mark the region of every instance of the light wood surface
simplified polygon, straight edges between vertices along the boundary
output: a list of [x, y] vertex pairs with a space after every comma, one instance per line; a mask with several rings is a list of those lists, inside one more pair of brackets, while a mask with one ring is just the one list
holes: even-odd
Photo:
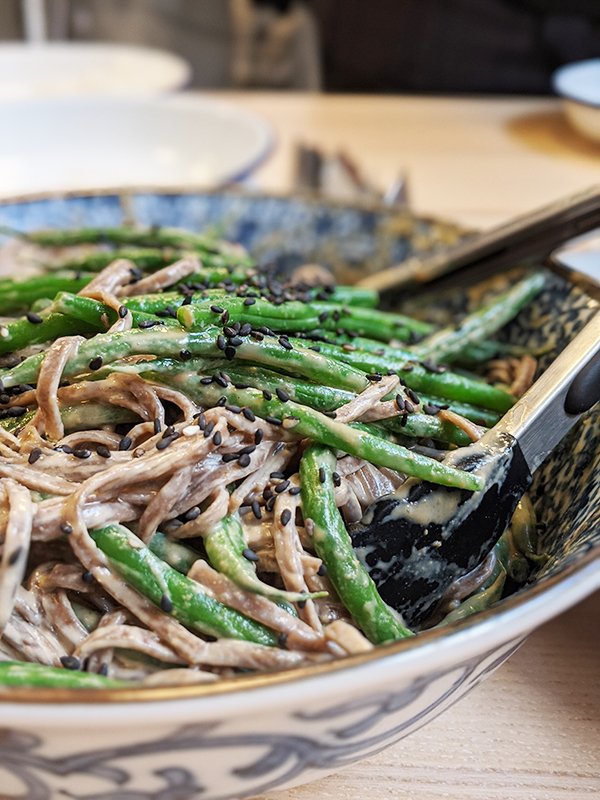
[[[264, 795], [261, 800], [468, 800], [579, 800], [600, 797], [600, 592], [534, 633], [508, 663], [439, 718], [390, 749], [343, 772], [304, 787]], [[333, 150], [343, 146], [383, 189], [403, 170], [408, 174], [412, 205], [417, 211], [442, 216], [470, 226], [486, 227], [600, 181], [600, 149], [570, 131], [555, 100], [515, 99], [487, 100], [270, 94], [223, 95], [267, 117], [274, 129], [278, 149], [253, 179], [258, 187], [285, 191], [290, 188], [293, 143], [301, 140]]]

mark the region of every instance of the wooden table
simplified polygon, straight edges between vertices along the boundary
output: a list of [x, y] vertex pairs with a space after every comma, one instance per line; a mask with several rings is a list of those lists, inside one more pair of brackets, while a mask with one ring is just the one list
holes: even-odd
[[[473, 692], [425, 728], [377, 756], [322, 781], [288, 791], [270, 793], [259, 800], [460, 800], [580, 800], [600, 796], [600, 592], [537, 631], [511, 660]], [[255, 183], [263, 189], [290, 189], [293, 144], [300, 139], [332, 150], [343, 145], [383, 189], [402, 169], [408, 173], [414, 210], [453, 219], [470, 226], [485, 227], [600, 181], [600, 149], [580, 138], [567, 127], [554, 100], [509, 99], [489, 100], [265, 94], [224, 95], [265, 116], [274, 128], [278, 149], [256, 175]]]

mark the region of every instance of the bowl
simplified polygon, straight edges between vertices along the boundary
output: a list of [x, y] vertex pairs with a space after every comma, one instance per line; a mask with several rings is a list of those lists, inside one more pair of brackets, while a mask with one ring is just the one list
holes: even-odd
[[[67, 797], [115, 800], [121, 798], [231, 800], [265, 793], [322, 777], [404, 738], [444, 711], [506, 660], [530, 631], [600, 587], [600, 413], [591, 411], [537, 472], [531, 494], [542, 526], [542, 543], [552, 556], [530, 585], [474, 617], [358, 656], [274, 674], [245, 675], [210, 686], [78, 691], [30, 689], [4, 690], [0, 695], [0, 790], [3, 800], [50, 800]], [[146, 225], [162, 223], [197, 229], [218, 225], [225, 236], [244, 243], [262, 260], [274, 260], [282, 271], [308, 260], [327, 263], [344, 281], [423, 249], [441, 248], [461, 236], [457, 227], [386, 208], [348, 206], [307, 199], [176, 190], [165, 192], [134, 190], [124, 193], [70, 194], [0, 201], [0, 224], [23, 229], [119, 224], [132, 219]], [[507, 331], [511, 341], [561, 349], [595, 311], [596, 304], [585, 289], [558, 275], [533, 308], [520, 314]], [[457, 288], [445, 303], [459, 309], [465, 294]]]
[[272, 146], [272, 134], [264, 119], [229, 103], [186, 94], [157, 97], [153, 96], [57, 98], [7, 102], [2, 105], [3, 120], [11, 123], [0, 126], [0, 196], [27, 191], [62, 190], [114, 186], [156, 186], [176, 181], [183, 186], [214, 187], [245, 179], [268, 155]]
[[61, 42], [31, 43], [5, 42], [0, 45], [0, 100], [81, 95], [111, 95], [159, 93], [183, 88], [189, 80], [191, 70], [187, 61], [172, 53], [154, 48], [103, 42], [85, 43]]
[[555, 71], [552, 78], [553, 88], [563, 99], [563, 103], [566, 115], [572, 125], [579, 133], [595, 142], [600, 142], [600, 58], [567, 64]]

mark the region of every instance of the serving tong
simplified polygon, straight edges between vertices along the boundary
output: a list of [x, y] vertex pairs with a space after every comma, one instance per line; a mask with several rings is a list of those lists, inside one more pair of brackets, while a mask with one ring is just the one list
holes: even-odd
[[[509, 522], [519, 500], [531, 483], [534, 472], [584, 413], [600, 400], [600, 313], [596, 310], [591, 319], [512, 409], [476, 443], [449, 452], [444, 462], [482, 476], [484, 488], [474, 493], [409, 479], [393, 494], [376, 500], [350, 532], [355, 551], [373, 578], [384, 601], [401, 613], [406, 623], [417, 627], [430, 615], [452, 582], [477, 566], [486, 557]], [[392, 294], [409, 283], [425, 283], [456, 271], [488, 270], [486, 274], [526, 259], [540, 263], [549, 259], [553, 251], [571, 238], [600, 226], [600, 187], [595, 188], [542, 209], [453, 248], [449, 253], [422, 260], [415, 259], [362, 280], [361, 284]]]

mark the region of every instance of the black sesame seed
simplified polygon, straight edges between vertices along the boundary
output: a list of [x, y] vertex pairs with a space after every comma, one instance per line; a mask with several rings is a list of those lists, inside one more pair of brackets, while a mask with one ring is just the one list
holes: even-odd
[[235, 352], [235, 347], [231, 346], [226, 346], [224, 352], [225, 356], [227, 360], [232, 360], [235, 356], [236, 350]]
[[269, 477], [272, 479], [276, 479], [281, 480], [285, 479], [285, 474], [281, 471], [273, 471], [275, 472], [271, 472]]
[[39, 324], [43, 322], [42, 317], [38, 314], [34, 312], [30, 311], [26, 312], [26, 317], [29, 322], [33, 324]]
[[264, 399], [268, 401], [272, 400], [273, 396], [271, 392], [267, 390], [263, 390], [262, 394], [263, 394]]
[[191, 304], [192, 302], [192, 294], [190, 293], [191, 294], [187, 294], [181, 304], [181, 306], [186, 306]]
[[434, 415], [438, 414], [441, 409], [439, 406], [433, 404], [427, 403], [423, 405], [423, 409], [425, 413], [430, 415]]
[[173, 441], [179, 437], [175, 435], [171, 435], [161, 439], [156, 445], [157, 450], [161, 451], [165, 449], [170, 446]]
[[217, 446], [221, 445], [222, 441], [222, 435], [220, 431], [218, 431], [214, 434], [213, 439], [213, 443]]
[[128, 309], [125, 305], [121, 305], [118, 310], [118, 316], [122, 319], [126, 317], [128, 313]]
[[268, 416], [265, 419], [265, 421], [273, 425], [281, 425], [282, 421], [276, 417]]
[[233, 347], [237, 347], [239, 346], [243, 343], [243, 339], [238, 335], [233, 336], [229, 341], [229, 345]]
[[246, 445], [238, 451], [240, 455], [247, 454], [252, 454], [256, 449], [256, 445]]
[[324, 311], [319, 314], [318, 318], [319, 322], [323, 323], [327, 320], [329, 316], [329, 312], [328, 311]]
[[[125, 451], [129, 450], [132, 444], [132, 438], [129, 436], [124, 436], [120, 441], [118, 445], [118, 451]], [[159, 431], [154, 431], [157, 432]]]
[[204, 377], [202, 377], [199, 382], [203, 385], [209, 385], [213, 382], [213, 378], [208, 376]]
[[106, 445], [100, 444], [96, 447], [96, 453], [100, 456], [104, 458], [109, 458], [111, 457], [111, 453], [109, 449]]
[[257, 341], [262, 341], [265, 339], [264, 338], [263, 334], [257, 331], [251, 331], [250, 336]]
[[80, 670], [81, 666], [81, 663], [79, 659], [73, 656], [63, 656], [59, 658], [62, 665], [65, 669], [72, 670]]
[[301, 600], [297, 602], [297, 604], [298, 608], [303, 609], [305, 608], [307, 600]]
[[222, 459], [223, 463], [228, 463], [237, 460], [239, 456], [238, 455], [237, 453], [226, 453], [228, 454], [223, 454]]
[[295, 496], [301, 493], [301, 487], [297, 486], [294, 486], [289, 489], [289, 493], [291, 496]]
[[64, 522], [60, 524], [60, 530], [66, 535], [70, 535], [73, 531], [72, 525], [68, 522]]
[[250, 408], [246, 407], [245, 406], [242, 410], [242, 412], [243, 416], [249, 421], [253, 422], [257, 419], [254, 413]]
[[223, 331], [224, 335], [230, 338], [234, 337], [236, 335], [236, 331], [230, 326], [224, 326]]
[[409, 387], [407, 388], [406, 389], [406, 393], [410, 399], [413, 403], [418, 405], [420, 403], [420, 399], [416, 393]]
[[274, 495], [267, 500], [265, 504], [265, 508], [268, 512], [272, 512], [276, 499]]
[[324, 415], [332, 419], [334, 419], [337, 417], [337, 413], [334, 411], [326, 411], [322, 412]]
[[163, 612], [167, 613], [171, 613], [173, 609], [173, 603], [171, 599], [167, 594], [163, 594], [160, 601], [160, 607]]
[[326, 473], [324, 468], [320, 466], [319, 470], [318, 475], [319, 473], [319, 479], [320, 483], [325, 483], [326, 479]]
[[405, 409], [405, 401], [401, 394], [397, 394], [395, 399], [396, 405], [399, 411], [404, 411]]
[[222, 388], [226, 388], [228, 386], [228, 382], [226, 378], [225, 378], [223, 374], [218, 374], [212, 377], [213, 382], [222, 387]]
[[253, 500], [251, 504], [251, 509], [254, 516], [258, 521], [262, 518], [262, 514], [260, 505], [258, 501], [257, 500]]
[[284, 390], [278, 387], [276, 389], [276, 394], [280, 401], [284, 403], [289, 401], [290, 397], [288, 393]]
[[89, 458], [92, 454], [90, 450], [82, 448], [80, 449], [73, 450], [72, 455], [80, 459], [85, 459]]
[[317, 575], [320, 576], [325, 576], [327, 573], [327, 569], [326, 564], [322, 563], [317, 571]]
[[259, 558], [255, 551], [248, 547], [242, 551], [242, 556], [248, 560], [254, 562], [259, 561]]
[[264, 435], [264, 431], [261, 429], [257, 429], [255, 432], [254, 436], [254, 440], [257, 445], [261, 443], [263, 439]]
[[291, 518], [291, 511], [288, 509], [283, 509], [285, 510], [281, 513], [280, 520], [282, 526], [285, 526], [290, 522]]
[[278, 339], [279, 344], [285, 349], [287, 350], [291, 350], [293, 349], [292, 345], [287, 338], [280, 336]]
[[368, 380], [374, 382], [378, 382], [382, 380], [382, 375], [379, 373], [370, 373], [372, 374], [367, 374], [366, 376]]
[[221, 350], [225, 350], [226, 346], [226, 341], [224, 336], [220, 334], [219, 333], [216, 340], [216, 344], [217, 348]]
[[219, 306], [215, 305], [210, 305], [210, 309], [213, 313], [221, 315], [226, 310]]
[[42, 454], [42, 450], [37, 447], [32, 449], [30, 453], [28, 458], [28, 462], [29, 464], [33, 464], [40, 458]]
[[332, 477], [333, 483], [335, 487], [339, 487], [341, 484], [341, 478], [340, 476], [336, 471], [332, 472]]
[[70, 446], [66, 445], [61, 445], [54, 448], [55, 452], [62, 452], [66, 454], [72, 454], [73, 450]]
[[435, 364], [429, 360], [425, 360], [421, 362], [421, 363], [424, 368], [429, 372], [436, 373], [441, 373], [445, 371], [444, 367], [438, 366], [440, 365]]
[[269, 500], [270, 498], [274, 497], [274, 494], [271, 488], [267, 486], [263, 491], [263, 497], [265, 500]]
[[148, 329], [164, 324], [159, 320], [143, 320], [138, 323], [138, 327], [141, 329]]
[[191, 521], [195, 519], [200, 515], [201, 511], [198, 506], [194, 506], [187, 511], [183, 516], [184, 521]]
[[228, 405], [224, 408], [229, 411], [235, 414], [240, 414], [241, 412], [241, 407], [240, 407], [236, 405]]
[[187, 361], [191, 359], [192, 357], [192, 353], [187, 349], [181, 349], [179, 353], [180, 359], [183, 361]]
[[251, 460], [251, 456], [247, 453], [241, 453], [243, 454], [239, 455], [238, 462], [241, 467], [246, 467], [250, 464]]
[[90, 571], [84, 571], [81, 576], [84, 583], [89, 584], [93, 582], [94, 581], [94, 577]]
[[252, 327], [250, 323], [243, 323], [239, 330], [239, 335], [243, 337], [247, 336], [251, 333], [252, 329]]
[[287, 633], [283, 632], [278, 635], [277, 641], [280, 648], [285, 649], [287, 645], [288, 635]]
[[22, 547], [18, 547], [10, 554], [8, 561], [8, 566], [14, 566], [18, 562], [22, 555], [24, 551]]
[[247, 297], [244, 301], [243, 305], [247, 306], [251, 306], [255, 304], [256, 300], [255, 299], [251, 297]]
[[217, 407], [223, 407], [225, 406], [227, 402], [227, 398], [225, 396], [221, 396], [217, 401], [215, 405]]
[[90, 370], [95, 371], [101, 368], [103, 364], [103, 360], [101, 356], [97, 356], [90, 360], [88, 365]]
[[405, 411], [408, 415], [414, 413], [415, 409], [414, 405], [409, 401], [407, 401], [409, 400], [405, 401]]
[[275, 487], [274, 488], [275, 493], [280, 494], [284, 492], [288, 489], [290, 485], [290, 481], [288, 480], [284, 480]]

